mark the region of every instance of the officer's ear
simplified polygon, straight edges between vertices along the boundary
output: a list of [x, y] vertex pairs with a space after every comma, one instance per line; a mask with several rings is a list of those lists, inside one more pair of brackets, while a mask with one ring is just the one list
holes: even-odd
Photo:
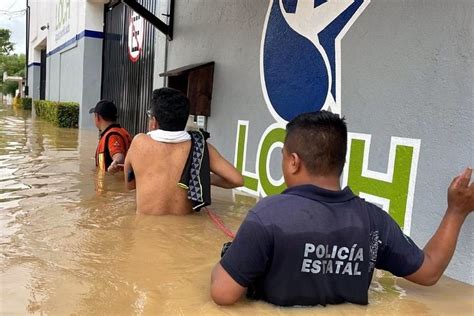
[[301, 166], [302, 162], [301, 159], [298, 154], [293, 152], [293, 153], [290, 154], [289, 161], [289, 170], [292, 174], [296, 174], [297, 173], [301, 170]]

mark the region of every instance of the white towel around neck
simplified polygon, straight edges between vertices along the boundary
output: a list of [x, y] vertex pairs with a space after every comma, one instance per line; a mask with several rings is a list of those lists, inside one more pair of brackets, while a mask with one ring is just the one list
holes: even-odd
[[159, 129], [155, 130], [154, 130], [147, 133], [153, 140], [166, 143], [179, 143], [191, 140], [191, 137], [187, 131], [167, 131]]

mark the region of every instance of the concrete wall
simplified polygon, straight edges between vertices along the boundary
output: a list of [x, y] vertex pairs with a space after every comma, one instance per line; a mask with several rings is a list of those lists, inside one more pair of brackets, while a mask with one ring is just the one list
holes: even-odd
[[[446, 189], [453, 177], [465, 167], [474, 165], [474, 116], [472, 83], [474, 79], [473, 48], [473, 3], [469, 1], [453, 1], [448, 4], [442, 1], [373, 1], [344, 38], [342, 52], [343, 72], [342, 76], [343, 114], [347, 117], [351, 131], [372, 134], [372, 144], [369, 156], [369, 168], [374, 171], [385, 172], [389, 158], [390, 137], [394, 136], [421, 139], [416, 180], [416, 188], [413, 203], [411, 236], [418, 242], [423, 245], [429, 240], [444, 213], [446, 206]], [[474, 217], [470, 216], [464, 226], [455, 255], [448, 269], [448, 274], [465, 282], [474, 283], [473, 264]]]
[[[233, 161], [234, 157], [237, 124], [237, 120], [252, 120], [252, 125], [249, 131], [249, 139], [254, 140], [248, 144], [247, 170], [254, 170], [258, 141], [263, 132], [274, 120], [266, 108], [260, 86], [259, 61], [259, 55], [262, 29], [268, 4], [264, 1], [247, 1], [202, 1], [176, 2], [175, 9], [174, 40], [169, 43], [167, 67], [168, 70], [189, 64], [210, 61], [215, 61], [214, 86], [211, 108], [211, 116], [208, 122], [208, 128], [211, 134], [211, 142], [217, 146], [228, 160]], [[156, 75], [154, 81], [161, 80]]]
[[[474, 165], [474, 117], [472, 87], [474, 77], [473, 54], [473, 3], [469, 1], [412, 1], [364, 0], [328, 2], [318, 7], [300, 7], [308, 2], [286, 1], [285, 5], [272, 1], [223, 1], [202, 0], [198, 1], [177, 1], [175, 9], [175, 33], [166, 58], [165, 45], [158, 47], [155, 85], [161, 82], [157, 75], [160, 69], [171, 69], [198, 62], [216, 61], [212, 105], [212, 115], [208, 123], [212, 141], [227, 159], [234, 161], [246, 177], [245, 192], [261, 195], [274, 194], [282, 189], [279, 147], [282, 142], [284, 122], [300, 112], [309, 110], [328, 109], [346, 116], [350, 132], [349, 151], [343, 181], [363, 197], [383, 207], [420, 246], [424, 245], [437, 227], [446, 207], [446, 189], [454, 175], [467, 166]], [[474, 220], [471, 216], [464, 225], [454, 257], [447, 271], [447, 275], [474, 285], [473, 264]]]
[[102, 57], [102, 39], [89, 38], [85, 38], [83, 42], [84, 50], [84, 57], [85, 61], [83, 65], [83, 76], [84, 80], [82, 82], [82, 104], [80, 116], [80, 126], [83, 128], [96, 128], [92, 121], [91, 116], [88, 111], [92, 107], [100, 100], [101, 94]]
[[31, 64], [28, 68], [28, 74], [29, 74], [27, 83], [29, 87], [29, 96], [33, 98], [34, 99], [39, 99], [40, 95], [40, 66], [37, 64]]
[[47, 60], [47, 77], [46, 98], [50, 100], [67, 101], [72, 101], [79, 102], [81, 106], [80, 109], [79, 126], [82, 128], [94, 128], [93, 123], [88, 110], [95, 105], [100, 98], [101, 76], [102, 66], [102, 39], [90, 38], [84, 37], [76, 42], [74, 45], [58, 53], [49, 56]]

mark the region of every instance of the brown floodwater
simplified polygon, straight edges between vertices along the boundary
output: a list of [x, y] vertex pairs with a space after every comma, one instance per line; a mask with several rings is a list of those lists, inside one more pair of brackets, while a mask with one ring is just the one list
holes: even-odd
[[[174, 216], [137, 216], [135, 212], [134, 193], [124, 191], [121, 175], [96, 176], [93, 157], [98, 133], [94, 131], [55, 128], [48, 123], [31, 117], [31, 112], [0, 107], [0, 314], [77, 315], [239, 315], [319, 314], [336, 315], [472, 315], [474, 311], [474, 287], [444, 276], [438, 285], [430, 288], [421, 287], [378, 271], [370, 288], [370, 303], [367, 307], [348, 304], [327, 307], [299, 308], [279, 308], [266, 303], [244, 300], [232, 307], [218, 307], [209, 298], [210, 271], [219, 258], [221, 245], [230, 239], [203, 213], [180, 217]], [[214, 190], [212, 209], [232, 231], [236, 231], [247, 211], [255, 201], [251, 197], [233, 196], [230, 191]]]

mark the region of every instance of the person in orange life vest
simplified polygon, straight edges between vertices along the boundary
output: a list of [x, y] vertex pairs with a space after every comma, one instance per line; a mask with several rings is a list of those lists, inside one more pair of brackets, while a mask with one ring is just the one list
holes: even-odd
[[129, 133], [116, 122], [117, 116], [117, 109], [114, 103], [108, 100], [101, 100], [96, 105], [96, 106], [90, 109], [89, 113], [94, 113], [94, 121], [96, 126], [100, 132], [100, 137], [96, 152], [96, 165], [100, 170], [114, 173], [120, 170], [123, 170], [122, 164], [123, 164], [132, 139]]

